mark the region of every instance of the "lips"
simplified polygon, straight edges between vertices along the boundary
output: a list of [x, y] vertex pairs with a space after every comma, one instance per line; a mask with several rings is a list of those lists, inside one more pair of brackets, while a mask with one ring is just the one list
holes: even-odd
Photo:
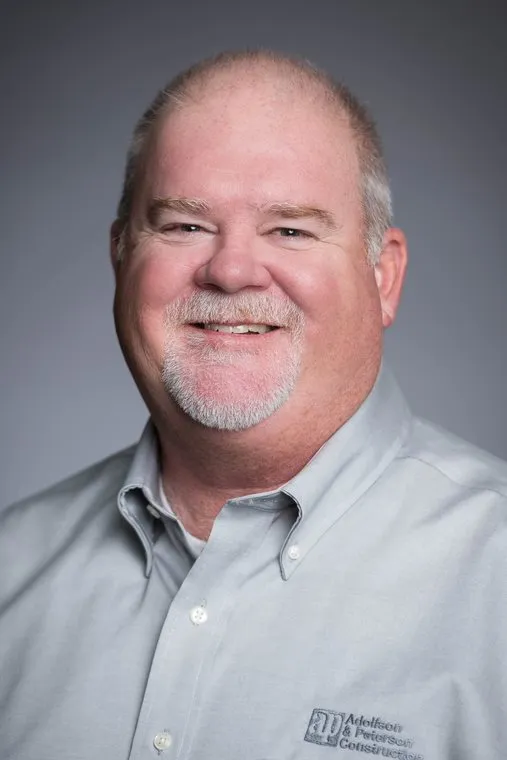
[[194, 326], [205, 330], [229, 334], [264, 334], [278, 328], [276, 326], [265, 324], [231, 324], [209, 323], [196, 323]]

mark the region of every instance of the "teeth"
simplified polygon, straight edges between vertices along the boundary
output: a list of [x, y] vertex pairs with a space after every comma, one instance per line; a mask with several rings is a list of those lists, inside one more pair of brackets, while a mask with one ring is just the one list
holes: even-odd
[[205, 324], [203, 329], [226, 333], [246, 333], [250, 332], [255, 333], [265, 333], [273, 329], [273, 327], [266, 325], [226, 325], [213, 323], [211, 324]]

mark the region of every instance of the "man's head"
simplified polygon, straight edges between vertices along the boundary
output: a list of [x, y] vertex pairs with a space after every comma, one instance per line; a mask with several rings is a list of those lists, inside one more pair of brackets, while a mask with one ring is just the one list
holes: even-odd
[[328, 420], [355, 408], [370, 389], [381, 361], [382, 329], [393, 321], [406, 263], [403, 234], [391, 227], [390, 198], [379, 143], [373, 124], [349, 92], [309, 65], [267, 53], [223, 55], [181, 74], [156, 100], [138, 126], [129, 157], [124, 189], [113, 234], [113, 257], [118, 278], [115, 311], [119, 338], [130, 367], [154, 416], [186, 415], [203, 426], [237, 431], [277, 419], [283, 427], [311, 412]]
[[201, 61], [182, 72], [161, 89], [136, 125], [128, 154], [123, 187], [117, 213], [120, 246], [129, 246], [129, 228], [137, 191], [142, 184], [148, 156], [157, 127], [171, 111], [203, 96], [208, 85], [218, 80], [221, 74], [236, 73], [239, 80], [250, 71], [264, 72], [266, 79], [278, 77], [283, 87], [289, 86], [296, 98], [309, 96], [310, 100], [325, 102], [349, 121], [356, 147], [360, 172], [360, 187], [366, 250], [371, 264], [376, 263], [382, 247], [384, 233], [392, 224], [392, 198], [381, 143], [375, 124], [369, 113], [348, 88], [306, 60], [293, 58], [271, 51], [241, 51], [222, 53], [212, 58]]

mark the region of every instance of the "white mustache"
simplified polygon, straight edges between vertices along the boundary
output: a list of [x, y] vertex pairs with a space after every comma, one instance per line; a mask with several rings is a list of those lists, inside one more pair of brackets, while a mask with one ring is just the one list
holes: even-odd
[[179, 299], [167, 307], [165, 316], [167, 325], [178, 323], [206, 324], [213, 323], [218, 324], [234, 322], [240, 324], [247, 322], [254, 324], [264, 324], [283, 327], [302, 328], [304, 317], [302, 310], [290, 300], [269, 296], [265, 294], [243, 293], [231, 295], [208, 291], [199, 291], [184, 299]]

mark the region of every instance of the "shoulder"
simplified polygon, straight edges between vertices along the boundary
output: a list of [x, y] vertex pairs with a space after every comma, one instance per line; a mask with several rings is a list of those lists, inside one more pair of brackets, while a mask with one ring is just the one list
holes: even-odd
[[416, 535], [424, 538], [423, 545], [433, 559], [439, 545], [448, 564], [453, 556], [459, 567], [464, 562], [467, 567], [479, 561], [499, 578], [504, 579], [507, 571], [507, 463], [493, 455], [434, 424], [415, 418], [412, 422], [409, 433], [393, 462], [382, 492], [386, 500], [396, 494], [396, 501], [402, 505], [404, 517], [414, 529]]
[[395, 467], [398, 477], [396, 484], [406, 495], [411, 504], [416, 505], [426, 521], [437, 527], [439, 532], [449, 543], [459, 547], [461, 542], [501, 547], [501, 555], [507, 556], [507, 463], [493, 455], [438, 426], [423, 420], [415, 419], [411, 433], [399, 453]]
[[37, 493], [8, 506], [0, 511], [0, 520], [9, 519], [10, 515], [23, 513], [49, 506], [62, 506], [70, 501], [75, 502], [106, 499], [119, 490], [130, 466], [135, 450], [134, 445], [113, 454]]
[[500, 501], [507, 501], [507, 463], [488, 452], [466, 441], [446, 430], [432, 423], [416, 418], [412, 430], [412, 434], [399, 453], [399, 458], [411, 460], [423, 466], [429, 475], [430, 472], [458, 489], [479, 492], [487, 492], [497, 495]]
[[29, 558], [35, 561], [37, 556], [56, 549], [70, 539], [80, 524], [105, 521], [116, 506], [117, 496], [126, 476], [136, 447], [131, 446], [35, 494], [4, 508], [0, 512], [0, 556], [12, 559], [11, 569], [20, 562], [26, 562]]
[[440, 584], [454, 590], [453, 594], [476, 606], [473, 613], [489, 621], [490, 630], [496, 625], [505, 626], [505, 583], [507, 575], [507, 462], [430, 422], [415, 419], [411, 435], [400, 453], [404, 471], [408, 506], [417, 505], [416, 532], [432, 565], [438, 570]]

